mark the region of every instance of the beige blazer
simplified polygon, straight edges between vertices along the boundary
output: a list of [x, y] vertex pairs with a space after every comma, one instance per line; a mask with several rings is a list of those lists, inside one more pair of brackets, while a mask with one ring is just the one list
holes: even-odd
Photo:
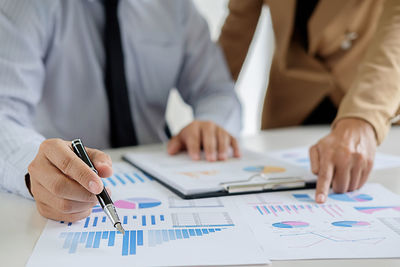
[[336, 120], [347, 117], [360, 118], [367, 121], [374, 127], [378, 142], [382, 142], [399, 107], [400, 101], [400, 0], [320, 0], [308, 22], [308, 38], [309, 48], [307, 52], [292, 37], [293, 27], [295, 16], [296, 0], [230, 0], [229, 7], [230, 12], [223, 27], [219, 41], [224, 51], [233, 77], [237, 78], [249, 48], [263, 5], [267, 4], [270, 9], [276, 44], [270, 75], [269, 83], [262, 116], [262, 129], [298, 125], [308, 116], [324, 97], [329, 96], [339, 108]]

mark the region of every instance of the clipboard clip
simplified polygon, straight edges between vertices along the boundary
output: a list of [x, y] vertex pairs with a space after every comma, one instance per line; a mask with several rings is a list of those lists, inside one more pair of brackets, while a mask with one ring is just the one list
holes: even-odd
[[229, 193], [237, 193], [252, 192], [270, 190], [272, 190], [298, 188], [304, 187], [306, 185], [306, 181], [303, 178], [294, 176], [290, 177], [269, 177], [261, 173], [250, 176], [247, 180], [231, 182], [227, 182], [219, 184], [224, 187], [225, 191]]

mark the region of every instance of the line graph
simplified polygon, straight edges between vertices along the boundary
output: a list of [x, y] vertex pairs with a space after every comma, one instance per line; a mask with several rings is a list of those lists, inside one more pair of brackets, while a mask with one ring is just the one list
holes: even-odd
[[[324, 234], [312, 231], [300, 233], [284, 234], [280, 234], [281, 237], [295, 237], [298, 242], [296, 242], [301, 244], [302, 240], [300, 237], [305, 237], [303, 242], [306, 243], [301, 245], [291, 246], [288, 248], [306, 248], [314, 246], [323, 242], [344, 243], [360, 243], [376, 245], [385, 240], [387, 237], [382, 237], [360, 238], [346, 238], [340, 237], [333, 235]], [[314, 237], [314, 241], [313, 239], [309, 237]]]

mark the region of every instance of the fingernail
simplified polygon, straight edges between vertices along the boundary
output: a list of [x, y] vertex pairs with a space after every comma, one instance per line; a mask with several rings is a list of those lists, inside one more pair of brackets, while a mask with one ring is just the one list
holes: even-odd
[[95, 194], [99, 193], [101, 190], [101, 189], [99, 184], [93, 181], [90, 181], [89, 184], [89, 188], [92, 193]]
[[325, 202], [326, 197], [325, 196], [324, 194], [318, 194], [317, 197], [316, 201], [319, 203], [321, 203]]

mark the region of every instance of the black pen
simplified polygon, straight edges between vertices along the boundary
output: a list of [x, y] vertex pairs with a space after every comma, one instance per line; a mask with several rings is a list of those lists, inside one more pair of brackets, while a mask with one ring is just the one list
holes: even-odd
[[[104, 187], [103, 188], [102, 192], [96, 196], [102, 208], [116, 229], [123, 234], [125, 234], [125, 231], [121, 224], [119, 217], [117, 213], [114, 205], [109, 195]], [[90, 159], [80, 139], [76, 139], [72, 141], [72, 146], [73, 150], [77, 156], [81, 159], [97, 174], [99, 173], [95, 168]]]

